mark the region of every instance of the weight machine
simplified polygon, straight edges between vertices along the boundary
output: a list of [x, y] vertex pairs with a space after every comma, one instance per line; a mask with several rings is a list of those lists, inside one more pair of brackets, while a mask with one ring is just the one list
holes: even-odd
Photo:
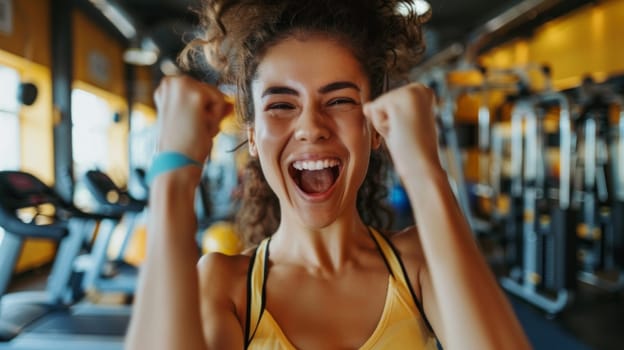
[[[510, 216], [511, 223], [507, 227], [507, 251], [513, 252], [515, 258], [507, 276], [501, 279], [502, 287], [551, 314], [555, 314], [563, 310], [570, 300], [570, 292], [575, 289], [576, 275], [575, 271], [576, 247], [575, 236], [570, 234], [575, 226], [575, 216], [570, 203], [572, 142], [573, 138], [571, 127], [569, 102], [567, 97], [560, 93], [548, 92], [532, 94], [526, 89], [520, 89], [521, 94], [516, 97], [512, 111], [512, 155], [511, 212], [519, 214]], [[553, 108], [557, 109], [559, 117], [559, 176], [556, 188], [547, 181], [546, 171], [545, 146], [546, 139], [542, 124], [546, 111]]]
[[621, 219], [624, 214], [624, 199], [622, 195], [624, 144], [624, 105], [622, 97], [616, 94], [608, 84], [597, 84], [588, 78], [578, 90], [580, 102], [580, 111], [575, 124], [577, 132], [575, 177], [573, 202], [580, 208], [581, 220], [576, 229], [579, 242], [579, 280], [609, 291], [616, 291], [624, 288], [624, 276], [621, 261], [617, 261], [617, 250], [621, 249], [624, 232]]

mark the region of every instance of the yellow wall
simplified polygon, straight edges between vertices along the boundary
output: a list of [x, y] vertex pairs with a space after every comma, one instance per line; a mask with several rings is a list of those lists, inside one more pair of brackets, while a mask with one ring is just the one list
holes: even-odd
[[85, 15], [78, 11], [74, 11], [72, 18], [73, 22], [73, 38], [74, 52], [73, 56], [74, 64], [74, 79], [88, 84], [121, 97], [126, 96], [125, 80], [124, 75], [123, 53], [124, 47], [114, 39], [109, 36], [88, 19]]
[[155, 88], [153, 83], [152, 74], [149, 67], [137, 66], [135, 68], [135, 94], [134, 98], [136, 102], [149, 107], [155, 108], [153, 100], [153, 96]]
[[13, 0], [13, 12], [12, 16], [13, 30], [10, 35], [0, 32], [0, 50], [8, 52], [18, 56], [23, 57], [30, 61], [41, 64], [45, 66], [50, 66], [51, 61], [50, 40], [50, 4], [49, 0]]
[[132, 111], [135, 111], [140, 113], [145, 116], [152, 122], [156, 122], [157, 117], [157, 113], [155, 109], [156, 108], [151, 105], [147, 105], [142, 103], [137, 102], [132, 105]]
[[560, 18], [550, 21], [537, 30], [532, 38], [515, 40], [492, 50], [481, 57], [481, 63], [490, 67], [506, 67], [530, 63], [548, 63], [552, 69], [554, 86], [558, 89], [565, 89], [577, 86], [585, 75], [590, 74], [598, 81], [602, 81], [609, 76], [624, 73], [624, 1], [618, 0], [606, 0], [594, 5], [588, 5]]
[[94, 24], [81, 12], [75, 11], [72, 18], [74, 27], [73, 37], [74, 43], [74, 82], [73, 87], [82, 89], [92, 93], [102, 98], [108, 102], [112, 110], [119, 113], [122, 117], [120, 122], [111, 125], [109, 132], [109, 166], [106, 171], [118, 185], [126, 184], [128, 177], [128, 142], [129, 120], [127, 111], [125, 79], [123, 57], [124, 46], [115, 40]]
[[[38, 96], [36, 102], [31, 106], [24, 106], [20, 111], [20, 157], [21, 169], [31, 173], [50, 185], [54, 182], [54, 175], [52, 93], [51, 73], [49, 67], [51, 65], [49, 0], [38, 0], [20, 1], [13, 1], [13, 30], [9, 35], [0, 33], [0, 65], [8, 66], [18, 71], [22, 81], [33, 82], [38, 88]], [[30, 240], [26, 242], [16, 268], [18, 272], [39, 266], [51, 260], [54, 254], [54, 245], [46, 241]]]
[[38, 98], [32, 106], [23, 106], [20, 111], [20, 146], [21, 154], [20, 161], [22, 170], [32, 173], [48, 184], [54, 183], [53, 125], [52, 104], [52, 91], [51, 74], [49, 68], [26, 60], [6, 52], [0, 51], [0, 64], [17, 70], [22, 80], [34, 83], [38, 89]]

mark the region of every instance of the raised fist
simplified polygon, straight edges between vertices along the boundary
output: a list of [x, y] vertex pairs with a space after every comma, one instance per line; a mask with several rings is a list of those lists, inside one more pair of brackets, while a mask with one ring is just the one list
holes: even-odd
[[199, 162], [203, 163], [210, 153], [212, 146], [213, 137], [218, 133], [220, 121], [232, 111], [233, 106], [224, 99], [224, 95], [215, 87], [198, 81], [188, 76], [170, 76], [163, 78], [154, 94], [154, 98], [158, 113], [159, 132], [158, 147], [158, 152], [171, 151], [179, 152]]

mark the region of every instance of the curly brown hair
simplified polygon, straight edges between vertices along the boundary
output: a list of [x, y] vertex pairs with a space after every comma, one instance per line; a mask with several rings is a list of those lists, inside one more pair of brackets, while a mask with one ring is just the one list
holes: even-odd
[[[419, 59], [424, 50], [421, 30], [422, 24], [429, 16], [417, 16], [414, 11], [404, 14], [399, 13], [399, 6], [413, 10], [413, 0], [211, 0], [207, 0], [199, 12], [203, 33], [201, 37], [190, 42], [180, 56], [181, 66], [188, 68], [193, 64], [192, 59], [198, 53], [220, 72], [219, 83], [236, 85], [236, 111], [243, 124], [249, 126], [254, 125], [254, 110], [251, 92], [251, 85], [259, 64], [267, 50], [284, 39], [296, 35], [316, 34], [332, 38], [351, 50], [368, 77], [371, 88], [371, 99], [381, 94], [388, 81], [404, 80], [407, 72]], [[266, 182], [258, 160], [252, 158], [247, 165], [243, 179], [243, 196], [237, 218], [239, 230], [248, 242], [255, 243], [273, 233], [279, 224], [280, 214], [278, 199]], [[391, 223], [391, 210], [384, 204], [387, 191], [385, 184], [387, 172], [387, 157], [384, 151], [372, 151], [368, 171], [358, 193], [357, 208], [364, 222], [382, 229], [387, 228]]]

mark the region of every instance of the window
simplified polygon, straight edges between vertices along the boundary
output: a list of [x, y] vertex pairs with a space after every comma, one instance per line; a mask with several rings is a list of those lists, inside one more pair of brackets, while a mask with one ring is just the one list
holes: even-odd
[[109, 130], [113, 117], [113, 113], [108, 103], [96, 95], [80, 89], [73, 89], [72, 94], [72, 140], [74, 175], [76, 182], [74, 201], [76, 205], [84, 209], [88, 209], [94, 205], [93, 200], [88, 191], [81, 183], [81, 179], [88, 170], [97, 169], [104, 171], [108, 168]]
[[19, 136], [20, 132], [19, 119], [19, 109], [20, 105], [17, 99], [17, 90], [20, 83], [19, 73], [15, 70], [4, 66], [0, 66], [0, 96], [0, 170], [17, 170], [20, 166], [20, 149], [19, 145], [20, 141]]
[[[156, 151], [157, 125], [153, 117], [151, 118], [139, 109], [133, 109], [130, 121], [130, 169], [137, 170], [147, 171], [154, 155]], [[139, 198], [147, 198], [147, 190], [142, 182], [146, 179], [139, 179], [134, 171], [130, 172], [130, 180], [128, 186], [132, 195]]]
[[[4, 66], [0, 66], [0, 97], [0, 170], [16, 170], [20, 168], [19, 125], [19, 103], [17, 99], [17, 91], [20, 81], [19, 73], [15, 70]], [[2, 242], [5, 232], [0, 227], [0, 242]]]
[[130, 137], [130, 150], [131, 168], [138, 168], [147, 169], [156, 150], [156, 123], [142, 112], [134, 110], [131, 115], [131, 124], [130, 128], [131, 132]]

